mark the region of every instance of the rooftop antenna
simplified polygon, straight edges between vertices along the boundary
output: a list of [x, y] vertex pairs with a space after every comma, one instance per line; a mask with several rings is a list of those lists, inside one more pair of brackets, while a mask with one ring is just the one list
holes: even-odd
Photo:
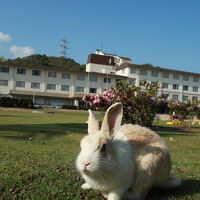
[[65, 38], [65, 37], [61, 39], [60, 50], [60, 56], [64, 58], [67, 58], [65, 57], [70, 54], [67, 53], [67, 49], [71, 49], [67, 47], [67, 43], [69, 43]]

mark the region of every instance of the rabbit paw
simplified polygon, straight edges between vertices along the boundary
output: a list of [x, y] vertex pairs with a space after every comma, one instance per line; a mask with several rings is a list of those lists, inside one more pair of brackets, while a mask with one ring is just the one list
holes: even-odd
[[103, 197], [107, 199], [108, 197], [108, 193], [103, 192], [102, 195]]
[[121, 199], [119, 195], [115, 193], [109, 193], [108, 196], [108, 200], [120, 200]]
[[83, 189], [87, 189], [87, 190], [91, 189], [91, 186], [89, 184], [85, 183], [80, 187]]

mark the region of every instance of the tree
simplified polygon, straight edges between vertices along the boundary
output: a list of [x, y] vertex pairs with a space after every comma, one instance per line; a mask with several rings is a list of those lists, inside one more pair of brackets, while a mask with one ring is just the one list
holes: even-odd
[[5, 56], [0, 56], [0, 62], [5, 62], [7, 60], [3, 57]]
[[35, 54], [37, 55], [33, 55], [22, 58], [17, 58], [12, 60], [10, 59], [1, 61], [8, 65], [12, 65], [29, 66], [33, 66], [31, 67], [38, 66], [48, 67], [50, 68], [52, 67], [65, 70], [81, 71], [85, 71], [85, 65], [81, 65], [70, 58], [56, 57], [52, 56], [50, 57], [45, 55]]

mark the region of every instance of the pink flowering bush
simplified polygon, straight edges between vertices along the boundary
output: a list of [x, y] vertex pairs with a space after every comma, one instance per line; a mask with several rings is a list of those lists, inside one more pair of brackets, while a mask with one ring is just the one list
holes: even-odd
[[152, 83], [154, 84], [146, 83], [144, 80], [144, 86], [142, 90], [141, 91], [141, 87], [135, 86], [135, 84], [131, 85], [124, 81], [119, 81], [112, 87], [108, 90], [105, 91], [100, 94], [94, 95], [86, 95], [83, 97], [83, 101], [87, 102], [92, 107], [102, 107], [105, 109], [115, 102], [123, 102], [124, 112], [123, 122], [125, 123], [129, 123], [138, 124], [144, 126], [151, 127], [155, 116], [156, 114], [156, 107], [159, 101], [158, 100], [159, 97], [156, 96], [159, 87], [157, 83]]
[[199, 107], [200, 102], [199, 102], [196, 98], [191, 101], [192, 100], [188, 100], [187, 102], [174, 101], [174, 100], [169, 101], [168, 105], [171, 115], [174, 111], [175, 113], [175, 114], [178, 118], [180, 121], [189, 120], [193, 119], [196, 114], [197, 116], [200, 108]]
[[84, 95], [82, 100], [88, 103], [92, 107], [107, 107], [111, 105], [112, 103], [113, 97], [114, 99], [114, 94], [112, 90], [110, 89], [105, 91], [100, 94], [90, 95]]

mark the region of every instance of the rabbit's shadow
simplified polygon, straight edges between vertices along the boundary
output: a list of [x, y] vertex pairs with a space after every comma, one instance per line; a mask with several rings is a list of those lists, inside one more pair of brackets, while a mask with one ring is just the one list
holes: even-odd
[[200, 180], [185, 179], [180, 187], [179, 187], [172, 189], [168, 189], [152, 188], [149, 192], [145, 200], [158, 200], [167, 199], [171, 197], [175, 197], [179, 199], [179, 198], [182, 199], [185, 197], [187, 199], [188, 194], [189, 196], [193, 195], [200, 194]]

